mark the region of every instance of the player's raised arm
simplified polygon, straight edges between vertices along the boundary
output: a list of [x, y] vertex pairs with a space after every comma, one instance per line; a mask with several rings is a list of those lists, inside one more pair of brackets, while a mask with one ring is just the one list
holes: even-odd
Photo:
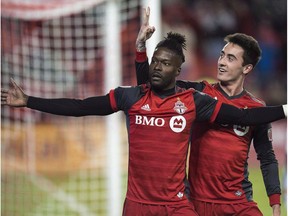
[[92, 115], [108, 115], [114, 112], [110, 103], [109, 94], [102, 96], [92, 97], [84, 99], [83, 100], [79, 99], [60, 98], [52, 99], [40, 98], [26, 95], [22, 89], [16, 83], [12, 78], [11, 80], [12, 88], [8, 89], [1, 89], [1, 105], [7, 105], [11, 107], [26, 107], [51, 114], [67, 116], [74, 116], [76, 117]]
[[146, 40], [147, 40], [152, 36], [155, 31], [155, 27], [154, 26], [150, 26], [149, 23], [150, 11], [150, 7], [146, 7], [148, 8], [143, 8], [142, 21], [141, 27], [138, 34], [136, 41], [136, 49], [138, 52], [142, 52], [146, 51]]
[[150, 9], [149, 7], [143, 9], [142, 19], [142, 23], [135, 43], [136, 56], [135, 63], [137, 81], [137, 85], [143, 84], [147, 82], [148, 82], [149, 74], [149, 65], [147, 56], [146, 51], [146, 40], [147, 40], [151, 37], [155, 30], [155, 27], [149, 25]]

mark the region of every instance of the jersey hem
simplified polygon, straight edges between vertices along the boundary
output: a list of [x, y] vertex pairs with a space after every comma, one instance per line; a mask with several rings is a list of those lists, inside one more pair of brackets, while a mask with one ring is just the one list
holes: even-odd
[[238, 204], [243, 203], [256, 202], [253, 200], [234, 200], [236, 201], [230, 200], [222, 200], [224, 201], [219, 200], [215, 200], [203, 199], [199, 199], [191, 198], [192, 203], [194, 201], [192, 200], [198, 201], [210, 203], [226, 204]]
[[131, 201], [144, 204], [153, 205], [171, 205], [181, 203], [190, 202], [186, 197], [178, 201], [174, 200], [176, 201], [170, 201], [160, 202], [154, 201], [156, 202], [151, 201], [147, 201], [135, 199], [127, 197], [125, 198]]

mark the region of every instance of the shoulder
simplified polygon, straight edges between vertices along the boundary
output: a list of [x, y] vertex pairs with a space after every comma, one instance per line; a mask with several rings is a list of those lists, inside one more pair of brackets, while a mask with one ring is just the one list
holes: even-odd
[[117, 88], [114, 90], [114, 94], [115, 102], [117, 105], [118, 110], [126, 110], [130, 109], [131, 106], [144, 96], [146, 92], [150, 89], [148, 85], [144, 84], [143, 85], [135, 86], [121, 86]]
[[188, 89], [192, 88], [198, 90], [198, 91], [202, 91], [204, 89], [205, 85], [203, 82], [193, 82], [185, 80], [177, 80], [176, 83], [177, 86], [183, 88]]
[[260, 99], [260, 98], [255, 96], [251, 93], [249, 91], [245, 90], [245, 97], [253, 103], [256, 105], [254, 106], [260, 106], [258, 107], [262, 106], [266, 106], [266, 104], [264, 100]]
[[121, 86], [117, 88], [114, 90], [115, 94], [115, 97], [121, 100], [121, 99], [134, 101], [137, 100], [147, 93], [150, 89], [150, 86], [147, 84], [141, 84], [143, 85], [133, 86]]
[[119, 94], [129, 96], [133, 95], [137, 95], [142, 94], [148, 91], [149, 90], [149, 86], [146, 84], [141, 84], [143, 85], [133, 86], [119, 86], [119, 87], [115, 89], [115, 93], [119, 95]]

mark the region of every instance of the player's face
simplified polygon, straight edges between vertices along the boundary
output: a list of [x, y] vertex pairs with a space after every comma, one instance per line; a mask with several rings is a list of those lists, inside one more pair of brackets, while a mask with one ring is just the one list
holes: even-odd
[[172, 51], [166, 48], [161, 47], [157, 49], [156, 49], [151, 60], [151, 62], [149, 68], [149, 79], [151, 84], [154, 89], [161, 90], [165, 90], [173, 88], [175, 85], [176, 78], [180, 73], [181, 68], [180, 67], [182, 63], [180, 57], [178, 56]]
[[217, 79], [222, 82], [231, 83], [239, 82], [239, 81], [244, 79], [245, 75], [247, 72], [247, 65], [243, 67], [243, 56], [244, 52], [243, 48], [235, 44], [231, 43], [227, 43], [223, 48], [221, 52], [220, 56], [218, 60], [218, 68]]

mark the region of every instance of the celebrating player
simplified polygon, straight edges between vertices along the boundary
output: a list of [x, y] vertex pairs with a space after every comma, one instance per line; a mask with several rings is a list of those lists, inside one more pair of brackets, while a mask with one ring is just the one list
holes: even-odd
[[[271, 125], [267, 124], [254, 127], [234, 124], [225, 125], [221, 124], [213, 124], [208, 122], [194, 123], [191, 141], [191, 147], [189, 163], [189, 172], [188, 177], [191, 189], [190, 196], [197, 212], [200, 216], [218, 215], [230, 215], [232, 214], [258, 216], [263, 215], [253, 200], [252, 193], [252, 185], [248, 178], [248, 156], [252, 139], [260, 164], [266, 190], [269, 197], [270, 205], [273, 209], [273, 216], [280, 216], [280, 194], [281, 194], [278, 169], [278, 163], [273, 150], [271, 135]], [[261, 57], [261, 50], [256, 40], [250, 36], [240, 33], [236, 33], [225, 37], [226, 44], [221, 51], [218, 61], [218, 70], [217, 77], [219, 82], [214, 84], [210, 84], [206, 81], [200, 82], [190, 82], [177, 80], [176, 85], [186, 89], [192, 88], [205, 93], [222, 102], [232, 104], [237, 107], [242, 108], [260, 107], [265, 106], [264, 102], [253, 95], [244, 89], [244, 82], [246, 75], [250, 73], [254, 69]], [[136, 59], [137, 79], [138, 85], [147, 82], [148, 78], [147, 70], [148, 66], [145, 43], [151, 36], [156, 29], [149, 25], [150, 8], [144, 11], [143, 22], [136, 41]]]
[[260, 124], [285, 118], [286, 106], [280, 106], [250, 109], [243, 110], [223, 103], [193, 89], [186, 90], [175, 85], [176, 79], [180, 72], [182, 64], [185, 60], [183, 49], [185, 45], [185, 39], [182, 35], [175, 33], [170, 33], [167, 38], [159, 42], [153, 55], [149, 70], [150, 83], [128, 88], [119, 87], [110, 91], [107, 95], [87, 98], [83, 100], [66, 98], [50, 99], [38, 98], [26, 95], [22, 89], [12, 80], [12, 89], [1, 89], [1, 103], [13, 107], [25, 107], [53, 114], [69, 116], [108, 115], [121, 110], [126, 114], [128, 127], [129, 147], [128, 186], [123, 212], [124, 216], [147, 215], [161, 215], [174, 216], [187, 215], [191, 216], [198, 215], [195, 211], [193, 205], [184, 194], [185, 186], [184, 181], [186, 177], [186, 160], [192, 123], [196, 121], [206, 121], [227, 124], [239, 124], [243, 125]]

